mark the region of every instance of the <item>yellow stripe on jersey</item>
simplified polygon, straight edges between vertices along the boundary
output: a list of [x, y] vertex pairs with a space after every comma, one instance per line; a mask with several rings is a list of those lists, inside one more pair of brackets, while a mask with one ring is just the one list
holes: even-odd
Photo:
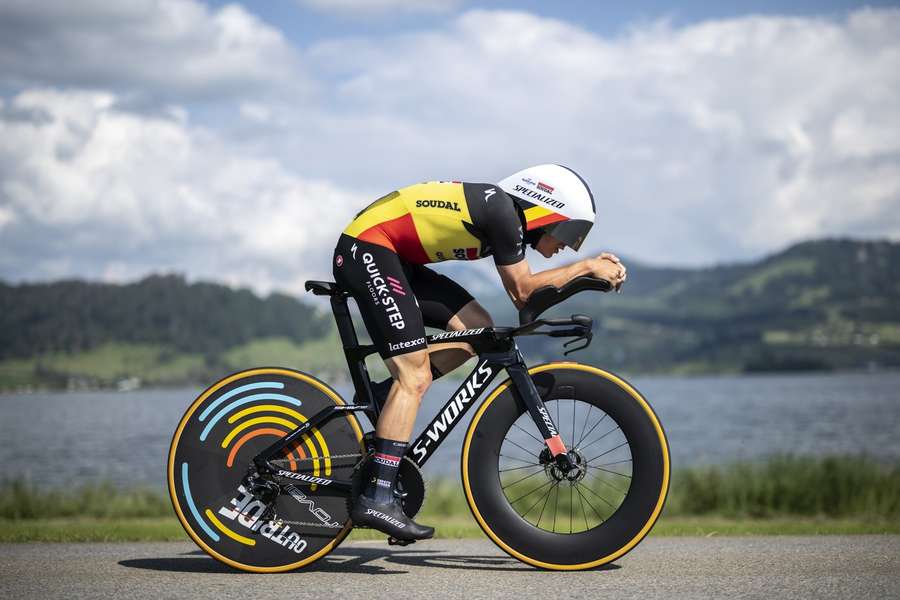
[[406, 215], [409, 211], [401, 193], [393, 192], [387, 196], [373, 203], [359, 214], [342, 233], [356, 238], [363, 232], [377, 225]]
[[400, 190], [408, 210], [412, 214], [417, 234], [425, 251], [432, 263], [457, 257], [456, 253], [462, 251], [464, 257], [465, 249], [474, 248], [480, 249], [480, 241], [466, 230], [461, 222], [472, 223], [463, 185], [458, 183], [446, 183], [431, 182], [414, 185]]

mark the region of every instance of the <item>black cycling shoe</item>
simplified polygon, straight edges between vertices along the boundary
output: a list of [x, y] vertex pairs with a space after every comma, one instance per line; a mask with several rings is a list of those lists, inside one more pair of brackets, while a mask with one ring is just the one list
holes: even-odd
[[377, 503], [363, 494], [359, 496], [351, 512], [351, 517], [355, 526], [365, 526], [373, 528], [399, 540], [418, 540], [431, 538], [434, 534], [434, 528], [418, 524], [407, 516], [403, 511], [399, 499], [388, 503]]

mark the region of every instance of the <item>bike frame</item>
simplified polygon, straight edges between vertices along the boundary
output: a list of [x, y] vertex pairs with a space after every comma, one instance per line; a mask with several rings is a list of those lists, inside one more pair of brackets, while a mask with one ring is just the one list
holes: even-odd
[[[505, 370], [511, 379], [510, 388], [516, 401], [527, 410], [546, 443], [552, 457], [565, 468], [569, 462], [567, 450], [558, 433], [556, 425], [546, 408], [532, 380], [515, 340], [516, 335], [550, 335], [556, 337], [585, 337], [585, 322], [574, 320], [538, 321], [521, 328], [493, 327], [440, 333], [426, 337], [428, 345], [433, 346], [443, 343], [464, 342], [471, 344], [478, 356], [477, 364], [409, 448], [406, 455], [420, 467], [424, 465], [469, 410], [476, 404], [498, 373]], [[270, 463], [283, 449], [311, 430], [346, 412], [364, 412], [375, 425], [383, 408], [374, 397], [365, 361], [366, 357], [377, 352], [373, 345], [361, 345], [358, 340], [349, 309], [346, 292], [333, 288], [318, 295], [330, 294], [332, 308], [357, 399], [365, 400], [364, 404], [335, 405], [324, 409], [313, 415], [304, 423], [257, 455], [252, 461], [258, 472], [291, 479], [295, 485], [319, 485], [347, 492], [352, 490], [352, 481], [323, 478], [281, 469]], [[574, 325], [574, 329], [536, 332], [536, 326], [543, 325]]]

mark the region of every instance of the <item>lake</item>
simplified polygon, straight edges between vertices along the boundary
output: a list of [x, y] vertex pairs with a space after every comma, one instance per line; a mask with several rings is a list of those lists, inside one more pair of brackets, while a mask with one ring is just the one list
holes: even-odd
[[[825, 374], [691, 377], [637, 376], [628, 378], [652, 404], [668, 433], [674, 468], [755, 458], [781, 452], [807, 455], [864, 454], [895, 463], [900, 456], [900, 373], [860, 373], [856, 374]], [[165, 487], [165, 462], [171, 435], [183, 412], [201, 389], [119, 391], [71, 392], [0, 395], [3, 419], [0, 423], [0, 478], [26, 477], [40, 486], [56, 486], [108, 480], [123, 486]], [[458, 477], [460, 447], [468, 419], [462, 421], [424, 469], [427, 479], [443, 476]], [[425, 399], [415, 435], [446, 400], [457, 384], [438, 380]], [[351, 397], [349, 384], [335, 386], [344, 397]]]

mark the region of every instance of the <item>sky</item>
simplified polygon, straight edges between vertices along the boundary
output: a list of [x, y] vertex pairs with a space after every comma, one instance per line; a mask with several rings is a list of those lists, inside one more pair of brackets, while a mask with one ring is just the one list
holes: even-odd
[[[523, 167], [550, 162], [569, 165], [589, 181], [597, 202], [597, 223], [582, 249], [609, 250], [647, 264], [697, 266], [757, 259], [804, 240], [826, 237], [900, 239], [900, 8], [896, 2], [668, 2], [468, 2], [461, 0], [289, 0], [235, 3], [192, 0], [68, 1], [0, 0], [0, 279], [16, 282], [78, 277], [123, 283], [156, 272], [181, 272], [191, 279], [299, 293], [306, 278], [330, 278], [330, 255], [339, 232], [361, 207], [392, 189], [427, 180], [497, 181]], [[535, 270], [558, 264], [529, 256]], [[456, 265], [454, 275], [473, 267]]]

